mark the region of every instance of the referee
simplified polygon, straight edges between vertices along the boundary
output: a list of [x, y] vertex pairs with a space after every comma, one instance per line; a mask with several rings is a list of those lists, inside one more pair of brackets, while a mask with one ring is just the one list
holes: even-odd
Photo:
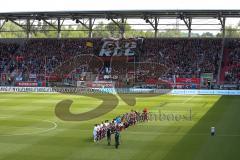
[[110, 125], [107, 129], [107, 140], [109, 147], [111, 144], [111, 130]]
[[117, 130], [115, 133], [115, 148], [118, 149], [118, 147], [120, 144], [120, 132]]
[[215, 134], [215, 127], [211, 127], [211, 136], [214, 136]]

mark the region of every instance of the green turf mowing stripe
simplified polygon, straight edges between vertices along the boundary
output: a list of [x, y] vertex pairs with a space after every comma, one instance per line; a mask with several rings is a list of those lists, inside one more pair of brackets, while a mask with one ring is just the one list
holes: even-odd
[[[99, 101], [84, 96], [61, 94], [31, 94], [27, 93], [17, 94], [5, 94], [1, 93], [0, 97], [5, 100], [0, 104], [0, 116], [13, 116], [13, 123], [5, 121], [0, 122], [2, 128], [9, 125], [12, 126], [27, 123], [19, 119], [19, 117], [42, 120], [47, 119], [55, 122], [59, 125], [55, 130], [45, 133], [20, 136], [0, 137], [0, 159], [7, 160], [43, 160], [57, 160], [61, 159], [76, 160], [82, 159], [85, 160], [136, 160], [147, 160], [177, 159], [182, 160], [188, 159], [187, 154], [193, 159], [215, 159], [214, 155], [221, 152], [226, 155], [233, 154], [231, 157], [238, 156], [237, 149], [239, 145], [237, 140], [239, 131], [238, 123], [239, 119], [238, 115], [239, 111], [235, 104], [239, 104], [239, 97], [230, 96], [219, 100], [219, 96], [181, 96], [163, 95], [155, 97], [143, 98], [145, 97], [137, 98], [136, 106], [129, 106], [120, 100], [119, 105], [112, 111], [97, 118], [82, 122], [68, 122], [58, 119], [53, 113], [56, 103], [64, 99], [72, 99], [74, 102], [72, 111], [77, 113], [92, 110]], [[192, 106], [193, 114], [193, 121], [156, 121], [140, 124], [134, 127], [128, 129], [122, 133], [122, 143], [118, 151], [114, 147], [106, 145], [106, 140], [101, 141], [99, 144], [94, 144], [92, 138], [92, 131], [94, 123], [99, 123], [107, 119], [111, 119], [120, 114], [128, 112], [132, 109], [141, 110], [146, 107], [150, 110], [155, 110], [162, 109], [167, 112], [183, 113]], [[224, 129], [213, 140], [209, 136], [209, 126], [206, 131], [204, 127], [211, 124], [207, 121], [202, 121], [208, 117], [218, 122], [216, 127], [219, 133], [219, 127]], [[44, 124], [33, 120], [28, 123], [33, 129], [44, 128]], [[225, 147], [221, 149], [222, 145], [226, 145], [230, 150]], [[168, 104], [158, 108], [157, 106], [163, 104]], [[222, 104], [227, 106], [222, 108]], [[233, 119], [237, 119], [236, 123]], [[5, 99], [10, 99], [6, 102]]]
[[[240, 113], [240, 109], [238, 105], [240, 102], [239, 96], [222, 96], [221, 98], [200, 120], [182, 139], [181, 141], [177, 143], [164, 159], [165, 160], [171, 160], [179, 158], [187, 160], [197, 159], [202, 160], [202, 159], [207, 160], [217, 159], [219, 160], [234, 159], [240, 156], [238, 151], [238, 147], [240, 143], [238, 135], [240, 134], [240, 127], [236, 126], [236, 122], [240, 120], [239, 113]], [[216, 136], [212, 137], [210, 135], [210, 126], [215, 126], [217, 130]], [[190, 136], [188, 135], [201, 134], [205, 135], [196, 137], [194, 136]]]

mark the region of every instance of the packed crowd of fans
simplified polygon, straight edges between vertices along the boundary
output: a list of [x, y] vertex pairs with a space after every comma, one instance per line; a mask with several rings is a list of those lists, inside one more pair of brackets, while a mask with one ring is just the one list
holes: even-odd
[[18, 47], [18, 45], [13, 43], [12, 44], [0, 43], [0, 73], [8, 73], [13, 71], [15, 66], [16, 66], [15, 56], [14, 54]]
[[[35, 81], [42, 80], [51, 75], [58, 75], [63, 77], [82, 65], [86, 66], [88, 72], [92, 72], [95, 74], [105, 74], [104, 70], [105, 65], [103, 61], [97, 57], [102, 45], [101, 39], [87, 39], [41, 39], [17, 40], [5, 42], [3, 39], [0, 43], [0, 75], [3, 73], [8, 75], [8, 79], [15, 81], [18, 76], [18, 81], [30, 81], [30, 75], [36, 75]], [[172, 78], [173, 76], [188, 77], [199, 77], [203, 73], [213, 73], [215, 79], [216, 79], [219, 67], [222, 48], [222, 39], [161, 39], [145, 38], [139, 49], [138, 48], [134, 59], [129, 62], [123, 63], [120, 61], [111, 61], [112, 64], [107, 66], [109, 74], [117, 75], [120, 77], [128, 74], [134, 72], [135, 81], [145, 81], [149, 77], [157, 79], [161, 78], [164, 79]], [[229, 51], [224, 68], [227, 64], [228, 68], [225, 80], [239, 83], [240, 46], [240, 41], [232, 39], [228, 41], [224, 47]]]
[[66, 63], [66, 61], [73, 59], [78, 56], [84, 54], [92, 54], [96, 48], [93, 46], [100, 46], [98, 45], [94, 45], [90, 47], [86, 46], [86, 43], [89, 41], [96, 44], [100, 41], [97, 39], [60, 39], [62, 40], [56, 39], [31, 39], [29, 40], [24, 40], [20, 42], [5, 43], [1, 43], [0, 46], [1, 55], [0, 60], [0, 74], [3, 73], [10, 74], [10, 77], [14, 79], [15, 78], [21, 76], [20, 80], [25, 81], [29, 81], [29, 74], [36, 74], [37, 76], [36, 80], [40, 80], [47, 75], [53, 74], [56, 72], [57, 68], [61, 68], [63, 72], [65, 71], [69, 71], [68, 65], [63, 66], [62, 64]]
[[168, 76], [177, 75], [181, 76], [198, 77], [202, 73], [212, 73], [217, 74], [219, 64], [219, 60], [221, 53], [221, 39], [157, 39], [159, 40], [153, 39], [146, 39], [143, 48], [144, 50], [140, 57], [142, 61], [153, 62], [164, 64], [168, 69], [168, 73], [167, 71]]
[[225, 73], [225, 82], [227, 82], [231, 84], [239, 84], [240, 82], [240, 66], [236, 68], [232, 68], [226, 72]]
[[223, 71], [226, 72], [221, 74], [224, 74], [224, 79], [225, 83], [235, 84], [239, 84], [240, 82], [240, 41], [238, 40], [233, 40], [231, 41], [227, 41], [226, 44], [228, 49], [224, 52], [225, 56], [224, 54], [225, 61], [223, 64]]

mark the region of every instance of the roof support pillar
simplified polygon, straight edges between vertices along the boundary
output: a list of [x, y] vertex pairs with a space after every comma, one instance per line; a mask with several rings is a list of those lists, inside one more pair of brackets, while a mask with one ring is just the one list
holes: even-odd
[[117, 20], [117, 21], [112, 18], [111, 19], [114, 24], [118, 26], [120, 35], [120, 38], [124, 38], [125, 36], [125, 26], [126, 20], [123, 16], [121, 19], [122, 20]]
[[157, 38], [158, 36], [158, 21], [159, 21], [156, 16], [155, 18], [154, 22], [155, 20], [154, 30], [155, 32], [154, 37]]
[[93, 37], [93, 26], [95, 22], [95, 18], [91, 18], [91, 16], [88, 20], [82, 19], [83, 20], [77, 19], [76, 18], [76, 23], [79, 23], [88, 30], [88, 37], [91, 38]]
[[120, 28], [120, 32], [121, 38], [124, 38], [125, 36], [125, 21], [123, 17], [121, 19]]
[[91, 38], [93, 37], [93, 22], [92, 18], [89, 18], [89, 24], [88, 28], [89, 30], [88, 37]]
[[222, 41], [221, 52], [220, 59], [218, 63], [219, 64], [217, 78], [217, 83], [220, 84], [221, 78], [220, 80], [221, 76], [222, 62], [223, 57], [224, 53], [225, 39], [225, 28], [226, 18], [224, 17], [220, 17], [218, 18], [220, 22], [222, 27], [221, 26], [222, 34]]
[[158, 27], [159, 19], [160, 18], [156, 17], [150, 19], [146, 16], [145, 15], [144, 19], [146, 23], [148, 23], [153, 27], [154, 31], [154, 37], [157, 38], [158, 36]]
[[31, 28], [30, 19], [27, 19], [27, 24], [26, 22], [27, 27], [26, 30], [27, 38], [31, 38]]
[[57, 20], [57, 38], [61, 38], [61, 19], [59, 17]]
[[6, 22], [6, 20], [3, 20], [3, 23], [2, 20], [0, 20], [0, 31], [1, 31]]
[[185, 25], [187, 26], [188, 32], [188, 38], [191, 38], [191, 34], [192, 28], [191, 29], [192, 23], [192, 18], [191, 17], [187, 18], [186, 18], [182, 15], [180, 15], [180, 19], [184, 21]]
[[192, 18], [189, 18], [189, 22], [188, 33], [188, 38], [191, 38], [191, 34], [192, 28], [191, 29], [192, 22]]
[[220, 20], [222, 34], [222, 38], [225, 38], [225, 27], [226, 21], [226, 17], [221, 17], [223, 18], [219, 17], [219, 22]]

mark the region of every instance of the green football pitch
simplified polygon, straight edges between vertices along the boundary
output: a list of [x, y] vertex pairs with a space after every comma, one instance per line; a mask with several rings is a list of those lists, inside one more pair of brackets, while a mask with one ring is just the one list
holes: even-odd
[[[0, 159], [3, 160], [228, 160], [240, 159], [239, 145], [240, 146], [240, 96], [184, 96], [162, 95], [151, 97], [145, 97], [136, 98], [136, 106], [129, 106], [118, 97], [119, 101], [118, 106], [113, 110], [99, 117], [86, 121], [64, 121], [58, 118], [55, 114], [55, 106], [62, 100], [69, 99], [73, 101], [70, 111], [76, 114], [90, 111], [95, 109], [102, 101], [89, 96], [59, 94], [0, 93]], [[141, 110], [146, 107], [151, 112], [156, 115], [150, 122], [138, 124], [129, 128], [121, 133], [121, 144], [119, 149], [115, 149], [113, 145], [107, 146], [105, 139], [98, 143], [93, 142], [92, 135], [93, 125], [121, 114], [128, 112], [132, 109], [137, 110]], [[213, 125], [216, 129], [216, 136], [210, 136], [210, 129]], [[169, 116], [186, 116], [181, 119], [172, 119], [168, 117]], [[161, 117], [160, 113], [165, 115], [165, 118]], [[110, 105], [112, 99], [108, 99]], [[186, 117], [191, 116], [191, 119]]]

